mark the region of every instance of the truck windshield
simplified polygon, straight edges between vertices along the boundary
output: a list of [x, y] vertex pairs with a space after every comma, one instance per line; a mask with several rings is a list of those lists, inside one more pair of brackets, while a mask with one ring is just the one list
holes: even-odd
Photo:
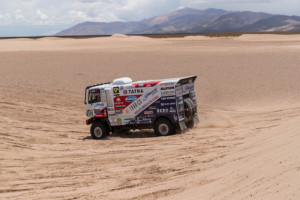
[[88, 102], [90, 104], [94, 103], [99, 102], [101, 101], [100, 92], [100, 90], [98, 89], [93, 89], [89, 91]]

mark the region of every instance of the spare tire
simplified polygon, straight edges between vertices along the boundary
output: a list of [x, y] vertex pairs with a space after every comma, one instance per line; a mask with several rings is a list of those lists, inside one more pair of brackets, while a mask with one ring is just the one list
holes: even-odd
[[193, 115], [192, 106], [189, 100], [188, 99], [184, 99], [183, 101], [184, 105], [184, 109], [186, 118], [189, 118]]
[[189, 101], [192, 108], [192, 115], [195, 115], [196, 111], [195, 105], [193, 101], [189, 98], [185, 99], [188, 101]]

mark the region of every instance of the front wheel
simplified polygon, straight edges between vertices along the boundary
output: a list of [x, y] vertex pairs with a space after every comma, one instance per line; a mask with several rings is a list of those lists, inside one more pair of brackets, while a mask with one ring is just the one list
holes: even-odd
[[93, 139], [102, 139], [106, 137], [109, 133], [108, 127], [102, 122], [94, 122], [91, 127], [90, 132]]
[[167, 136], [175, 133], [176, 132], [176, 128], [174, 124], [169, 120], [165, 118], [160, 118], [162, 119], [158, 119], [154, 126], [154, 130], [156, 135], [159, 136]]

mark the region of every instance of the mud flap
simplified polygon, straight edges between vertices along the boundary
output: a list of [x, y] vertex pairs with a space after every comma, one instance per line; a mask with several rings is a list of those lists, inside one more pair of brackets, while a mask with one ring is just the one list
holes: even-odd
[[179, 122], [180, 129], [183, 130], [187, 129], [186, 125], [184, 121], [180, 121], [182, 122]]
[[197, 124], [200, 122], [198, 116], [196, 114], [194, 117], [194, 123]]

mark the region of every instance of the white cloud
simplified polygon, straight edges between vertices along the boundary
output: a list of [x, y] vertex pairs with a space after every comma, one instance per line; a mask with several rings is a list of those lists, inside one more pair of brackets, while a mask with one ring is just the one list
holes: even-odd
[[214, 8], [224, 9], [234, 11], [244, 10], [257, 11], [281, 14], [296, 15], [300, 15], [300, 0], [235, 0], [11, 0], [13, 1], [3, 0], [0, 3], [0, 25], [29, 26], [64, 26], [67, 28], [78, 23], [86, 21], [111, 22], [112, 21], [136, 21], [166, 13], [184, 7], [189, 7], [201, 9]]
[[39, 16], [41, 20], [45, 20], [48, 19], [47, 15], [43, 13], [43, 12], [38, 9], [37, 11], [36, 9], [36, 12]]
[[[65, 1], [57, 0], [15, 0], [13, 1], [0, 1], [0, 11], [1, 15], [12, 13], [14, 13], [14, 18], [11, 23], [16, 25], [25, 23], [32, 24], [39, 24], [41, 23], [45, 25], [50, 24], [74, 24], [85, 21], [100, 21], [104, 22], [119, 21], [126, 21], [139, 20], [172, 11], [179, 7], [179, 0], [63, 0]], [[0, 21], [0, 26], [4, 22]], [[18, 14], [13, 12], [17, 10]]]

